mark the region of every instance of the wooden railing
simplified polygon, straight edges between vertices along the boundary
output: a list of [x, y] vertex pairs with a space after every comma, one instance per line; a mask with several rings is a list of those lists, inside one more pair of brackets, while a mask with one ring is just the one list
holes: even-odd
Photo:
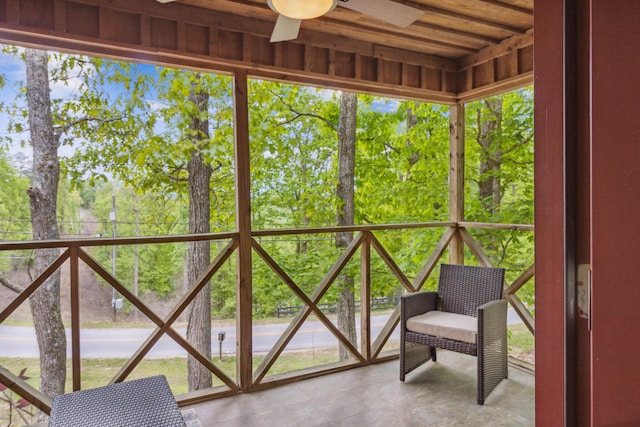
[[[438, 222], [431, 223], [297, 229], [252, 232], [251, 248], [303, 304], [283, 333], [252, 374], [253, 380], [250, 389], [271, 387], [284, 383], [386, 360], [397, 357], [397, 352], [382, 352], [399, 322], [399, 306], [393, 310], [381, 331], [375, 338], [371, 332], [371, 255], [374, 250], [406, 292], [416, 292], [421, 289], [445, 253], [454, 238], [461, 238], [481, 265], [491, 266], [490, 259], [467, 229], [479, 229], [533, 231], [533, 226], [500, 224]], [[56, 247], [62, 249], [59, 257], [0, 312], [0, 325], [58, 269], [68, 260], [70, 270], [72, 389], [79, 390], [81, 386], [80, 292], [79, 273], [80, 260], [154, 323], [155, 329], [113, 377], [111, 383], [125, 380], [165, 333], [217, 377], [225, 385], [178, 396], [179, 403], [185, 405], [243, 391], [236, 381], [195, 348], [175, 329], [174, 324], [197, 295], [237, 250], [239, 243], [238, 233], [233, 232], [180, 236], [42, 241], [0, 243], [0, 251], [7, 251]], [[87, 248], [98, 246], [154, 244], [192, 241], [223, 241], [227, 242], [207, 269], [164, 317], [157, 314], [90, 255]], [[325, 234], [346, 231], [357, 233], [348, 247], [344, 250], [311, 293], [306, 293], [284, 270], [265, 249], [259, 240], [280, 236]], [[304, 323], [311, 315], [324, 325], [352, 356], [350, 360], [273, 378], [266, 376]], [[359, 251], [360, 257], [360, 346], [345, 337], [318, 305], [347, 264]], [[379, 231], [441, 228], [445, 230], [413, 279], [409, 279], [376, 236]], [[46, 413], [50, 413], [51, 399], [0, 365], [0, 381]], [[534, 268], [532, 264], [506, 287], [504, 296], [514, 308], [530, 331], [534, 332], [534, 318], [517, 295], [517, 291], [534, 276]], [[251, 345], [237, 345], [238, 349], [251, 348]], [[252, 292], [250, 286], [238, 292]]]

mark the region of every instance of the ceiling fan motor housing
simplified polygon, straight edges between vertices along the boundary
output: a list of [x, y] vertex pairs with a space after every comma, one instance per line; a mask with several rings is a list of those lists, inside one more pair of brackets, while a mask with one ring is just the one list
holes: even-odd
[[310, 19], [319, 17], [333, 10], [337, 4], [337, 0], [268, 0], [267, 2], [270, 8], [281, 15], [294, 19]]

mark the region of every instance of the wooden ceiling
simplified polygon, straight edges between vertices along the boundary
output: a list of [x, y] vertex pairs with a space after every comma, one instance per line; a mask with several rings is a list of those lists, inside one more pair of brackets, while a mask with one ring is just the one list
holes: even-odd
[[416, 22], [403, 29], [340, 6], [325, 16], [303, 21], [298, 40], [270, 44], [269, 38], [277, 17], [264, 0], [180, 0], [165, 4], [152, 0], [0, 0], [0, 41], [134, 60], [148, 60], [158, 63], [224, 72], [237, 68], [246, 68], [252, 76], [449, 103], [461, 102], [531, 83], [533, 67], [533, 0], [394, 0], [425, 12]]
[[[406, 28], [400, 28], [354, 11], [338, 6], [330, 13], [319, 18], [303, 21], [298, 41], [312, 44], [319, 38], [324, 38], [325, 42], [340, 43], [343, 38], [426, 54], [441, 58], [457, 60], [486, 48], [498, 45], [503, 41], [515, 36], [526, 36], [532, 33], [533, 25], [533, 0], [416, 0], [398, 2], [425, 12], [418, 21]], [[270, 24], [242, 28], [243, 31], [266, 37], [270, 35], [271, 28], [275, 22], [277, 16], [267, 5], [267, 0], [176, 0], [180, 4], [266, 22]]]

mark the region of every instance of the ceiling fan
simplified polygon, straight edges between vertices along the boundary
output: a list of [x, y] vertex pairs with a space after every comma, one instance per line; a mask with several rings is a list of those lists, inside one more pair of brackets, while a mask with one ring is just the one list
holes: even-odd
[[[388, 0], [267, 0], [268, 6], [279, 15], [272, 33], [270, 41], [275, 42], [297, 39], [302, 20], [320, 17], [330, 12], [338, 5], [354, 11], [362, 13], [399, 27], [406, 27], [414, 22], [424, 13], [422, 10]], [[168, 3], [176, 0], [156, 0], [161, 3]]]

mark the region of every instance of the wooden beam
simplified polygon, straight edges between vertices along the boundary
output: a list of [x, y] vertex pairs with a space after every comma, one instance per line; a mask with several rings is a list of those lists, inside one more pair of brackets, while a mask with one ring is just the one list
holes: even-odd
[[492, 45], [496, 45], [500, 43], [500, 40], [496, 38], [480, 34], [467, 31], [458, 30], [439, 25], [417, 21], [411, 27], [416, 27], [433, 32], [440, 33], [449, 34], [456, 37], [464, 39], [471, 40], [477, 42], [484, 42]]
[[385, 262], [390, 270], [396, 277], [405, 290], [409, 292], [415, 292], [416, 290], [413, 286], [410, 281], [402, 271], [376, 237], [372, 234], [370, 234], [370, 242], [383, 261]]
[[473, 222], [462, 221], [458, 223], [459, 227], [480, 229], [503, 230], [526, 231], [534, 231], [535, 226], [530, 224], [517, 224], [495, 223]]
[[70, 261], [69, 265], [70, 271], [70, 289], [71, 311], [71, 338], [72, 360], [72, 390], [77, 391], [81, 389], [81, 376], [80, 321], [80, 307], [79, 284], [79, 247], [73, 247], [68, 250], [70, 250]]
[[423, 267], [414, 279], [413, 284], [412, 282], [413, 287], [416, 291], [420, 290], [440, 259], [456, 233], [455, 226], [448, 228], [438, 242], [436, 246]]
[[458, 231], [461, 235], [464, 241], [481, 265], [488, 267], [494, 266], [489, 258], [484, 252], [481, 246], [471, 235], [465, 228], [459, 228]]
[[246, 70], [236, 69], [233, 74], [233, 97], [235, 157], [236, 214], [236, 229], [238, 233], [237, 266], [237, 284], [236, 288], [237, 296], [236, 320], [237, 338], [237, 380], [241, 390], [249, 390], [252, 385], [252, 361], [253, 357], [252, 348], [252, 282], [251, 215], [250, 170], [249, 121], [248, 94], [248, 74]]
[[524, 34], [526, 31], [511, 25], [503, 24], [492, 20], [460, 13], [425, 5], [416, 4], [416, 7], [423, 10], [427, 13], [440, 15], [462, 21], [469, 22], [500, 30], [509, 33], [513, 35]]
[[371, 245], [370, 241], [371, 233], [363, 234], [363, 239], [361, 248], [360, 267], [360, 318], [361, 352], [366, 361], [371, 360], [371, 269]]
[[529, 17], [533, 18], [533, 10], [524, 8], [516, 5], [512, 5], [499, 0], [476, 0], [489, 5], [498, 6], [498, 7], [519, 13]]
[[67, 249], [52, 263], [28, 286], [0, 312], [0, 324], [2, 323], [26, 300], [66, 261], [69, 256], [70, 250]]
[[373, 50], [372, 57], [382, 59], [389, 61], [405, 63], [417, 65], [438, 70], [457, 71], [458, 67], [456, 61], [444, 58], [426, 55], [415, 55], [415, 52], [387, 47], [386, 46], [374, 45]]
[[1, 366], [0, 367], [0, 382], [10, 389], [18, 394], [38, 409], [49, 415], [51, 411], [52, 399], [48, 396], [36, 389], [18, 376]]
[[112, 379], [111, 383], [123, 381], [142, 360], [155, 344], [165, 333], [225, 383], [231, 389], [237, 389], [236, 384], [223, 372], [197, 350], [179, 333], [170, 326], [210, 279], [230, 255], [235, 247], [235, 242], [230, 242], [214, 261], [200, 276], [196, 284], [189, 293], [183, 296], [176, 306], [170, 313], [167, 320], [163, 320], [137, 297], [108, 272], [88, 254], [84, 250], [79, 250], [79, 256], [87, 265], [112, 286], [153, 322], [158, 326], [154, 330], [138, 349]]
[[490, 46], [479, 51], [478, 53], [466, 56], [458, 61], [459, 70], [462, 70], [476, 66], [493, 59], [507, 54], [513, 51], [521, 49], [533, 45], [534, 39], [533, 28], [520, 35], [513, 36], [496, 45]]
[[[464, 192], [465, 174], [465, 105], [460, 103], [450, 107], [450, 138], [449, 151], [450, 155], [449, 170], [449, 220], [453, 222], [464, 221], [464, 206], [465, 196]], [[464, 264], [464, 243], [459, 233], [456, 233], [449, 245], [449, 261], [453, 264]]]
[[458, 90], [457, 101], [467, 103], [484, 98], [488, 96], [496, 95], [527, 86], [532, 85], [533, 83], [533, 71], [520, 73], [517, 76], [504, 79], [488, 84], [469, 89]]

